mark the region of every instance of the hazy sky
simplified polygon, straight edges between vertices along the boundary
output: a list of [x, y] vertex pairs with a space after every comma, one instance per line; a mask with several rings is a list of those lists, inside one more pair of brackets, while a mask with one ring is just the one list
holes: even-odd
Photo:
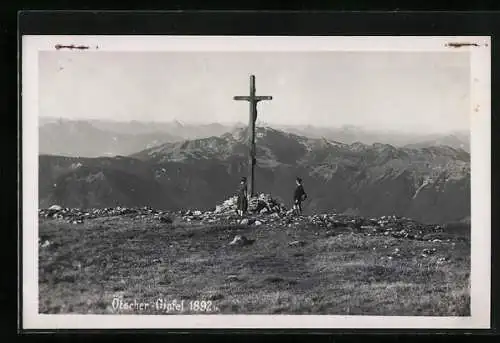
[[272, 95], [274, 100], [258, 103], [259, 120], [269, 123], [326, 126], [354, 125], [374, 129], [438, 132], [469, 129], [470, 62], [468, 53], [445, 52], [196, 52], [39, 52], [39, 89], [40, 115], [73, 119], [94, 118], [119, 120], [168, 121], [175, 119], [186, 122], [248, 122], [248, 102], [232, 100], [234, 95], [247, 95], [249, 90], [249, 74], [255, 74], [257, 95]]

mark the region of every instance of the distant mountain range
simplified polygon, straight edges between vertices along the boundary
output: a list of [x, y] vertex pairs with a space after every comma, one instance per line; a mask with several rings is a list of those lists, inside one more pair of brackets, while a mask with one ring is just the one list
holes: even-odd
[[423, 134], [368, 130], [352, 126], [344, 126], [340, 128], [325, 128], [310, 126], [288, 126], [284, 125], [275, 127], [281, 130], [312, 138], [325, 138], [334, 140], [349, 144], [357, 142], [361, 142], [365, 144], [384, 143], [399, 147], [427, 147], [443, 145], [461, 149], [470, 152], [470, 136], [468, 132], [461, 131], [443, 134]]
[[[96, 120], [75, 120], [41, 117], [39, 123], [39, 133], [40, 153], [45, 154], [82, 157], [89, 157], [127, 155], [164, 143], [218, 136], [245, 127], [243, 123], [223, 124], [219, 123], [203, 124], [188, 124], [177, 121], [167, 122], [147, 122], [133, 121], [127, 122]], [[444, 145], [464, 150], [469, 152], [469, 137], [467, 133], [460, 132], [439, 135], [405, 134], [394, 132], [380, 132], [345, 126], [340, 128], [323, 128], [311, 126], [275, 126], [280, 130], [311, 138], [324, 138], [349, 144], [360, 142], [365, 144], [384, 143], [399, 147], [414, 147], [419, 148]]]
[[134, 134], [112, 132], [100, 129], [85, 121], [65, 121], [59, 122], [47, 123], [39, 128], [39, 152], [42, 154], [50, 154], [68, 156], [94, 157], [103, 156], [127, 155], [142, 149], [164, 143], [170, 141], [175, 141], [183, 138], [164, 132], [154, 132]]
[[[347, 144], [324, 138], [313, 138], [269, 128], [257, 127], [257, 151], [256, 186], [257, 192], [270, 193], [290, 206], [295, 176], [302, 176], [309, 198], [304, 205], [306, 212], [345, 212], [368, 216], [396, 215], [408, 217], [428, 223], [442, 223], [461, 220], [470, 216], [470, 157], [468, 151], [447, 146], [397, 147], [388, 144], [355, 142]], [[55, 204], [69, 207], [151, 206], [160, 209], [213, 209], [216, 205], [234, 194], [239, 178], [247, 172], [246, 130], [227, 127], [230, 132], [203, 138], [166, 142], [126, 156], [90, 158], [81, 158], [43, 155], [39, 156], [39, 203], [42, 208]]]
[[94, 120], [59, 120], [52, 118], [43, 118], [39, 124], [39, 150], [41, 154], [47, 154], [67, 156], [88, 157], [126, 155], [154, 146], [169, 142], [205, 137], [205, 135], [220, 135], [234, 128], [235, 126], [230, 127], [219, 124], [197, 125], [183, 125], [177, 122], [167, 123], [117, 122]]

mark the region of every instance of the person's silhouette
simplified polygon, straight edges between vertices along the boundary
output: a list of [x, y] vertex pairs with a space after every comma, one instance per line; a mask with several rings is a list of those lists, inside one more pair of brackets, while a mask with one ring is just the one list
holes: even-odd
[[295, 188], [293, 200], [294, 200], [293, 209], [295, 214], [300, 215], [302, 214], [302, 202], [307, 199], [307, 195], [302, 184], [302, 180], [299, 176], [296, 179], [296, 188]]
[[240, 216], [243, 216], [247, 211], [248, 206], [247, 189], [247, 181], [246, 177], [242, 177], [238, 190], [237, 203], [237, 211]]

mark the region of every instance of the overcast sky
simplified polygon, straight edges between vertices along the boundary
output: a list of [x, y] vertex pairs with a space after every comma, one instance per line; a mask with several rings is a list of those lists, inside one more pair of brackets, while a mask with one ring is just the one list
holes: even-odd
[[255, 74], [257, 95], [272, 95], [274, 100], [258, 103], [259, 120], [271, 124], [292, 124], [339, 127], [345, 125], [354, 125], [377, 130], [396, 130], [412, 132], [444, 132], [456, 130], [469, 130], [470, 61], [468, 53], [444, 52], [252, 52], [39, 52], [39, 89], [40, 115], [73, 119], [99, 119], [157, 121], [170, 121], [176, 119], [182, 122], [248, 122], [248, 102], [232, 100], [234, 95], [247, 95], [249, 90], [249, 74]]

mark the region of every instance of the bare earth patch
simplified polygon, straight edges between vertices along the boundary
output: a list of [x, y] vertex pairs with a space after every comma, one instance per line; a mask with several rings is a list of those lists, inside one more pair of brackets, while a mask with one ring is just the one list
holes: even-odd
[[[167, 224], [119, 216], [111, 218], [96, 218], [77, 225], [54, 219], [40, 219], [39, 232], [41, 241], [50, 243], [39, 247], [39, 313], [146, 314], [192, 314], [196, 313], [251, 314], [296, 314], [434, 316], [470, 316], [470, 241], [463, 240], [438, 241], [434, 242], [368, 235], [341, 230], [335, 232], [305, 227], [240, 226], [236, 225], [214, 226], [176, 223]], [[229, 245], [237, 234], [254, 241], [247, 245]], [[148, 304], [143, 309], [120, 307], [118, 301], [124, 304]]]

